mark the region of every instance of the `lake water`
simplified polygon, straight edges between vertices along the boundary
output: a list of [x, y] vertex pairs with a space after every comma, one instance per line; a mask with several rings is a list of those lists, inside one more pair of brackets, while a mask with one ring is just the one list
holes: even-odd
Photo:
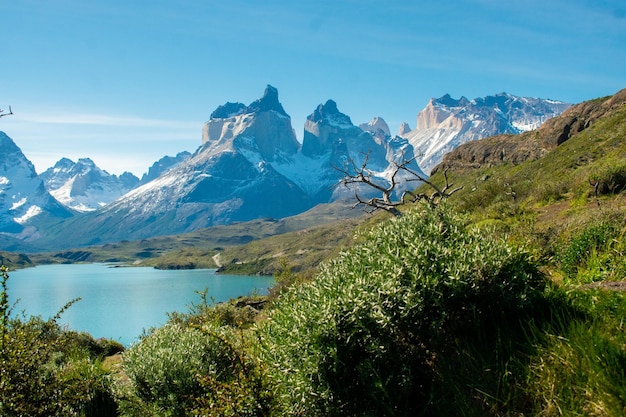
[[227, 275], [215, 274], [215, 270], [160, 270], [144, 267], [114, 267], [103, 264], [71, 264], [67, 265], [45, 265], [10, 272], [8, 287], [10, 304], [20, 299], [13, 313], [25, 311], [27, 316], [41, 316], [45, 319], [52, 317], [70, 300], [80, 297], [80, 301], [74, 304], [61, 316], [60, 323], [74, 330], [87, 332], [97, 338], [104, 337], [116, 340], [127, 346], [134, 342], [144, 330], [164, 324], [167, 319], [167, 313], [175, 311], [186, 312], [191, 303], [200, 303], [201, 299], [196, 292], [208, 289], [209, 298], [217, 302], [255, 293], [265, 294], [274, 282], [273, 277]]

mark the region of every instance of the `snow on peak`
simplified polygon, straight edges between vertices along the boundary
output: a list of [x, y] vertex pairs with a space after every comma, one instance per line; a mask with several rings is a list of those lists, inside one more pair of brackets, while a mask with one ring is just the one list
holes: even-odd
[[375, 117], [367, 123], [360, 124], [359, 126], [363, 131], [376, 133], [380, 131], [387, 136], [391, 135], [389, 127], [383, 118], [379, 117]]
[[410, 140], [420, 158], [420, 165], [424, 171], [428, 172], [443, 159], [443, 155], [463, 143], [493, 135], [505, 133], [518, 133], [538, 128], [546, 120], [563, 112], [570, 105], [565, 103], [526, 97], [519, 97], [503, 92], [494, 95], [467, 100], [464, 96], [457, 100], [447, 94], [437, 99], [431, 99], [426, 107], [417, 115], [417, 129], [402, 135]]
[[54, 167], [47, 170], [40, 175], [48, 192], [58, 201], [65, 206], [79, 212], [93, 211], [114, 200], [139, 185], [139, 179], [130, 173], [126, 173], [119, 177], [97, 167], [90, 158], [81, 158], [75, 163], [67, 158], [63, 158], [56, 163]]

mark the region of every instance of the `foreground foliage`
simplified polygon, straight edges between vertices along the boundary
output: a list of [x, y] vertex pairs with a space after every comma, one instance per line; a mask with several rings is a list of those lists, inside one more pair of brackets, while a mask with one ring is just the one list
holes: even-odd
[[239, 339], [231, 329], [205, 325], [200, 328], [186, 327], [173, 323], [158, 329], [143, 339], [139, 345], [128, 351], [124, 361], [124, 370], [130, 382], [120, 392], [122, 415], [139, 416], [178, 416], [195, 415], [218, 416], [249, 416], [264, 415], [268, 407], [267, 390], [255, 363], [246, 353], [244, 339]]
[[321, 271], [311, 282], [298, 278], [284, 258], [276, 277], [279, 284], [268, 302], [255, 296], [213, 306], [202, 292], [201, 301], [186, 313], [171, 313], [168, 324], [149, 333], [123, 354], [121, 370], [111, 374], [100, 361], [115, 350], [85, 335], [65, 331], [56, 324], [56, 319], [12, 318], [5, 283], [0, 304], [2, 311], [2, 360], [0, 394], [2, 415], [153, 416], [417, 416], [559, 416], [564, 415], [621, 416], [626, 408], [626, 328], [626, 293], [602, 289], [607, 279], [619, 280], [624, 267], [626, 219], [621, 211], [603, 208], [548, 233], [537, 233], [534, 221], [522, 221], [506, 230], [513, 239], [501, 234], [504, 229], [488, 221], [480, 227], [446, 207], [413, 209], [356, 237], [355, 244], [321, 267]]
[[493, 350], [505, 356], [504, 360], [493, 357], [477, 358], [485, 368], [505, 367], [511, 353], [497, 336], [506, 329], [520, 327], [523, 321], [531, 316], [544, 294], [546, 283], [527, 254], [466, 225], [448, 209], [413, 210], [374, 229], [364, 243], [345, 252], [325, 267], [313, 283], [285, 294], [260, 329], [260, 355], [271, 371], [270, 379], [276, 387], [282, 415], [402, 415], [431, 414], [450, 406], [449, 400], [469, 402], [482, 414], [493, 406], [491, 399], [500, 397], [494, 375], [482, 370], [472, 376], [469, 388], [454, 385], [448, 378], [464, 364], [461, 357], [467, 350], [465, 343], [479, 343], [478, 349], [487, 355]]
[[111, 392], [111, 383], [108, 372], [101, 366], [103, 357], [124, 350], [122, 346], [113, 342], [95, 340], [88, 335], [63, 330], [57, 322], [58, 315], [46, 321], [39, 317], [13, 317], [11, 313], [14, 305], [10, 305], [7, 290], [8, 271], [3, 265], [0, 270], [2, 291], [0, 299], [0, 416], [115, 416], [118, 409]]

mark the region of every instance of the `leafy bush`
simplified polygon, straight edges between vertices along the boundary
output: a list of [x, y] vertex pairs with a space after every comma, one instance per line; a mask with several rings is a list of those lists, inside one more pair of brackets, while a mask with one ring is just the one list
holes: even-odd
[[244, 341], [226, 328], [218, 328], [208, 324], [201, 328], [184, 327], [176, 322], [157, 329], [124, 354], [123, 368], [130, 381], [128, 385], [122, 388], [120, 395], [120, 407], [124, 415], [137, 416], [179, 416], [194, 415], [249, 416], [262, 415], [267, 406], [265, 396], [267, 391], [262, 382], [257, 365], [244, 353]]
[[468, 229], [460, 218], [442, 206], [438, 209], [415, 210], [375, 228], [361, 245], [355, 246], [324, 266], [315, 281], [310, 284], [295, 287], [281, 297], [259, 330], [259, 355], [269, 368], [282, 414], [315, 416], [364, 415], [412, 415], [427, 412], [442, 366], [441, 357], [454, 358], [457, 342], [474, 333], [487, 323], [522, 320], [525, 311], [541, 298], [545, 285], [543, 278], [525, 252], [509, 247], [504, 241], [493, 239], [476, 229]]
[[0, 416], [115, 416], [118, 410], [111, 395], [109, 376], [102, 368], [98, 357], [94, 357], [81, 343], [75, 343], [78, 339], [74, 333], [63, 330], [56, 322], [60, 313], [47, 321], [37, 317], [11, 317], [11, 306], [8, 301], [6, 286], [9, 274], [4, 266], [0, 268], [2, 293], [0, 299], [0, 328], [2, 337], [0, 341]]

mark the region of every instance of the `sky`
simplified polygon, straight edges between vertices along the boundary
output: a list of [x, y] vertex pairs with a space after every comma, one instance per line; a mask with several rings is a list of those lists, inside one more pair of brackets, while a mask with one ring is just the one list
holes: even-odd
[[622, 0], [532, 0], [518, 1], [484, 0], [429, 1], [421, 0], [321, 0], [304, 2], [289, 0], [97, 0], [0, 0], [0, 109], [11, 107], [14, 114], [0, 119], [0, 130], [10, 136], [40, 173], [62, 158], [90, 158], [100, 167], [117, 176], [127, 170], [140, 177], [157, 159], [183, 151], [195, 151], [202, 143], [202, 126], [218, 106], [228, 102], [250, 103], [261, 97], [268, 83], [277, 88], [281, 102], [300, 141], [306, 117], [330, 98], [357, 125], [382, 116], [395, 134], [403, 121], [415, 128], [417, 113], [434, 97], [444, 96], [475, 98], [505, 92], [513, 95], [554, 99], [574, 103], [609, 95], [626, 87], [626, 6]]

